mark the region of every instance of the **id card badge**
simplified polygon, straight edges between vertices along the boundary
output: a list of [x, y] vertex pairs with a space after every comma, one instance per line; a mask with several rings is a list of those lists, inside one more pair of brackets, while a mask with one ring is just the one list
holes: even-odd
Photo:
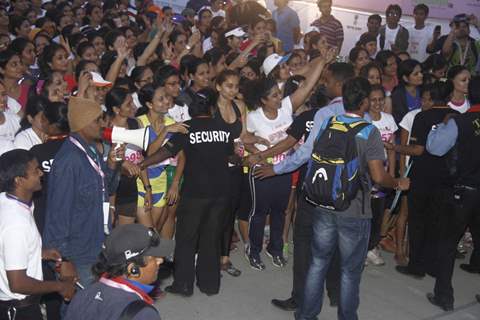
[[109, 219], [110, 203], [108, 202], [103, 202], [103, 218], [104, 232], [107, 236], [109, 233]]

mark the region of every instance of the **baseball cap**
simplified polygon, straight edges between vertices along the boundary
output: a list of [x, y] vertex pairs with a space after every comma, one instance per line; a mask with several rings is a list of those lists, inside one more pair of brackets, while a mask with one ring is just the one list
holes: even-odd
[[450, 25], [456, 23], [454, 24], [464, 23], [469, 24], [469, 22], [470, 20], [468, 15], [464, 13], [460, 14], [458, 14], [454, 16], [450, 24]]
[[281, 56], [275, 53], [267, 57], [264, 61], [262, 67], [264, 72], [267, 77], [273, 69], [277, 66], [285, 62], [290, 58], [291, 54], [291, 53], [284, 56]]
[[237, 28], [231, 30], [225, 33], [225, 38], [227, 38], [231, 36], [234, 36], [240, 38], [245, 36], [246, 34], [242, 28], [241, 27], [237, 27]]
[[173, 252], [175, 243], [173, 240], [165, 239], [161, 239], [157, 232], [152, 228], [148, 228], [140, 224], [130, 224], [117, 226], [106, 239], [102, 247], [104, 256], [109, 264], [120, 264], [128, 262], [132, 258], [145, 256], [162, 257], [168, 256]]
[[100, 87], [105, 87], [112, 86], [112, 82], [110, 82], [104, 79], [99, 73], [95, 72], [90, 72], [91, 76], [92, 74], [92, 79], [95, 86]]

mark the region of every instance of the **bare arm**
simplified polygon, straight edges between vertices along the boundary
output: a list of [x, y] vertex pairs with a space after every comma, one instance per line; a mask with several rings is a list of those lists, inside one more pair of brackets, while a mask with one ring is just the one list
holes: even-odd
[[[403, 176], [405, 172], [406, 166], [406, 156], [403, 154], [400, 155], [399, 164], [399, 170], [400, 176]], [[400, 137], [400, 144], [405, 146], [408, 145], [408, 140], [409, 132], [403, 128], [401, 128]]]
[[126, 44], [124, 46], [120, 47], [117, 51], [117, 57], [113, 64], [111, 66], [106, 76], [106, 80], [115, 83], [124, 61], [129, 54], [130, 50], [127, 49]]
[[59, 293], [67, 299], [71, 299], [75, 291], [73, 279], [70, 279], [70, 281], [40, 281], [30, 277], [27, 275], [26, 270], [7, 270], [6, 272], [9, 285], [11, 291], [15, 293], [27, 295], [38, 295], [55, 292]]
[[443, 54], [444, 58], [448, 58], [452, 55], [453, 51], [453, 46], [455, 37], [454, 34], [455, 30], [454, 28], [456, 27], [453, 27], [451, 32], [450, 33], [447, 37], [443, 45], [442, 50], [442, 56]]
[[287, 138], [286, 138], [270, 148], [264, 151], [262, 151], [257, 154], [260, 158], [262, 160], [282, 153], [292, 148], [298, 141], [294, 138], [288, 134]]
[[408, 184], [408, 178], [395, 179], [389, 174], [385, 171], [382, 160], [368, 160], [368, 166], [371, 178], [377, 184], [386, 188], [395, 189], [400, 189], [404, 190], [409, 189], [407, 185], [405, 189], [405, 184]]
[[140, 165], [142, 169], [144, 169], [149, 166], [155, 164], [159, 163], [173, 156], [165, 147], [162, 147], [152, 155], [147, 157]]
[[326, 64], [325, 60], [322, 59], [315, 64], [313, 71], [306, 79], [290, 97], [292, 105], [293, 112], [295, 112], [305, 101], [309, 96], [311, 92], [316, 84]]

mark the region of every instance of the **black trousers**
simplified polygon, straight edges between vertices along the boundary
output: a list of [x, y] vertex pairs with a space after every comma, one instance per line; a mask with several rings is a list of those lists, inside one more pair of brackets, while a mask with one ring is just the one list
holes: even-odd
[[[296, 302], [299, 306], [303, 298], [306, 276], [311, 262], [312, 254], [312, 240], [313, 234], [312, 223], [312, 214], [314, 207], [305, 201], [304, 197], [301, 194], [298, 199], [297, 211], [295, 220], [293, 237], [294, 243], [293, 268], [293, 282], [292, 297]], [[333, 300], [338, 301], [340, 282], [340, 261], [338, 251], [334, 256], [327, 272], [326, 282], [327, 294]]]
[[7, 309], [3, 307], [0, 308], [0, 320], [43, 320], [39, 304], [35, 304], [29, 306], [18, 308], [11, 308]]
[[[193, 290], [193, 285], [196, 273], [197, 285], [202, 292], [212, 294], [218, 293], [220, 285], [220, 241], [225, 213], [228, 209], [229, 203], [229, 198], [195, 198], [183, 197], [177, 210], [176, 237], [176, 244], [174, 256], [175, 263], [174, 278], [173, 286], [180, 289]], [[195, 255], [198, 251], [198, 256], [195, 270]]]
[[441, 208], [436, 200], [439, 190], [433, 189], [428, 191], [412, 190], [408, 193], [408, 206], [409, 210], [408, 221], [409, 251], [409, 263], [408, 267], [411, 273], [415, 273], [420, 275], [425, 273], [429, 267], [427, 263], [433, 260], [432, 254], [436, 252], [435, 244], [436, 233], [435, 228], [435, 223], [438, 212]]
[[385, 209], [386, 197], [380, 197], [371, 199], [372, 216], [371, 227], [371, 231], [369, 241], [368, 250], [374, 249], [379, 243], [381, 239], [381, 228]]
[[[454, 300], [454, 292], [452, 284], [452, 279], [458, 242], [465, 232], [467, 225], [470, 225], [471, 230], [477, 235], [480, 231], [480, 214], [479, 210], [480, 204], [480, 191], [467, 190], [463, 189], [446, 189], [442, 191], [443, 199], [443, 210], [440, 211], [439, 228], [440, 234], [439, 241], [438, 260], [436, 272], [436, 280], [434, 290], [435, 295], [440, 302], [453, 304]], [[455, 199], [455, 195], [460, 198]]]
[[243, 176], [242, 167], [231, 167], [230, 170], [230, 206], [225, 213], [221, 244], [221, 256], [230, 256], [230, 251], [231, 241], [234, 228], [236, 213], [241, 205], [241, 194], [242, 182]]

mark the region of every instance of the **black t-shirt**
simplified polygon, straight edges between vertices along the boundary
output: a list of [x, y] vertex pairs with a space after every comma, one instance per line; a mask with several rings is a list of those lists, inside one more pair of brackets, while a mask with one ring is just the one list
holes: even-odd
[[[452, 178], [447, 163], [449, 154], [442, 157], [432, 155], [425, 149], [422, 155], [412, 157], [413, 162], [410, 175], [411, 181], [411, 190], [422, 190], [427, 191], [442, 185], [450, 185]], [[458, 112], [447, 107], [435, 107], [429, 110], [421, 112], [416, 115], [413, 125], [410, 140], [410, 144], [425, 146], [430, 131], [432, 127], [442, 122], [447, 114], [458, 114]]]
[[46, 198], [47, 196], [48, 180], [49, 174], [51, 170], [55, 156], [61, 147], [65, 140], [66, 139], [60, 139], [56, 140], [50, 140], [42, 144], [37, 145], [33, 146], [30, 150], [35, 156], [38, 162], [40, 167], [44, 174], [42, 178], [42, 190], [35, 193], [33, 199], [35, 207], [34, 210], [34, 218], [36, 222], [37, 227], [39, 230], [40, 234], [43, 234], [45, 219]]
[[295, 138], [298, 142], [304, 135], [304, 141], [307, 140], [314, 123], [314, 117], [318, 109], [313, 109], [305, 111], [296, 117], [291, 125], [287, 130], [287, 134]]
[[173, 154], [177, 154], [181, 150], [185, 151], [186, 161], [184, 173], [184, 181], [182, 189], [182, 196], [196, 198], [229, 197], [229, 182], [228, 157], [231, 153], [231, 142], [232, 136], [227, 126], [212, 118], [208, 117], [198, 117], [185, 122], [189, 127], [189, 134], [176, 134], [165, 144], [165, 148]]
[[[307, 140], [314, 123], [314, 117], [318, 109], [314, 108], [315, 109], [308, 110], [302, 113], [296, 117], [291, 125], [287, 130], [287, 134], [299, 141], [303, 138], [303, 143]], [[298, 186], [302, 186], [307, 169], [307, 164], [303, 164], [299, 169], [299, 173]]]

